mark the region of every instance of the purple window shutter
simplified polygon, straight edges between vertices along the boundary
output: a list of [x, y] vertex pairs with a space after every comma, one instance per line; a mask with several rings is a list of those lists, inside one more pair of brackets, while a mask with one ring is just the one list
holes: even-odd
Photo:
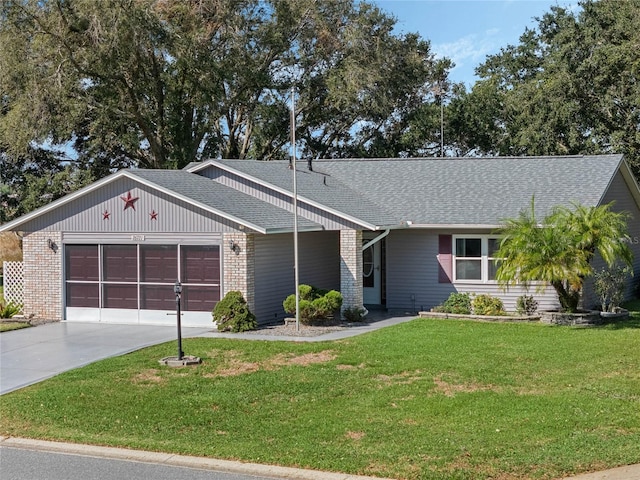
[[452, 267], [452, 235], [439, 235], [438, 243], [439, 241], [438, 255], [437, 255], [439, 266], [438, 279], [439, 283], [452, 283], [453, 274]]

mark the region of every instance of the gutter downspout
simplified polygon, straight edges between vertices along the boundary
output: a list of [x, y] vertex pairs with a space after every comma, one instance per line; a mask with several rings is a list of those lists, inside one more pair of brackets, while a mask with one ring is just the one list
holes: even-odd
[[363, 252], [368, 248], [378, 242], [384, 238], [390, 233], [390, 229], [388, 229], [381, 234], [368, 242], [362, 246], [362, 250]]

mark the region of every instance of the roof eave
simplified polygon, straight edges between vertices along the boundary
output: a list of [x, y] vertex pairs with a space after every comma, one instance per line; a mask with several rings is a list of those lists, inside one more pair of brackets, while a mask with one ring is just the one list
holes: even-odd
[[504, 226], [500, 224], [420, 224], [412, 223], [405, 228], [414, 229], [443, 229], [450, 230], [473, 229], [483, 230], [490, 229], [498, 229]]
[[[624, 179], [627, 184], [636, 204], [636, 205], [640, 210], [640, 186], [633, 173], [629, 165], [623, 157], [619, 165], [619, 170], [622, 174]], [[609, 190], [610, 184], [609, 184], [605, 190], [605, 194]], [[613, 181], [613, 177], [610, 182], [611, 183]]]
[[207, 160], [192, 166], [193, 167], [187, 168], [183, 170], [189, 173], [196, 173], [207, 168], [207, 167], [215, 164], [216, 162], [213, 160]]
[[[294, 229], [289, 227], [279, 227], [277, 228], [267, 228], [265, 232], [267, 234], [277, 234], [290, 233], [294, 233]], [[324, 231], [325, 229], [320, 225], [315, 226], [311, 226], [299, 227], [298, 230], [299, 233], [312, 232]]]

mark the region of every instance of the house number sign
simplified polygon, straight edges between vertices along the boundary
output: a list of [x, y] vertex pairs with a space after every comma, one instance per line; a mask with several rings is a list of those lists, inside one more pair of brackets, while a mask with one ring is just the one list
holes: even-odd
[[145, 240], [145, 236], [141, 234], [135, 234], [131, 236], [131, 240], [134, 241], [143, 241]]

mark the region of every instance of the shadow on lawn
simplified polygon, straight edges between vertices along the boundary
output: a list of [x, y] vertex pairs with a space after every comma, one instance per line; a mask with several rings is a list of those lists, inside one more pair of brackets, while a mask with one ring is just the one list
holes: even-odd
[[597, 328], [614, 330], [627, 329], [640, 329], [640, 312], [630, 312], [630, 317], [623, 319], [614, 319], [607, 321], [601, 325], [594, 327]]

